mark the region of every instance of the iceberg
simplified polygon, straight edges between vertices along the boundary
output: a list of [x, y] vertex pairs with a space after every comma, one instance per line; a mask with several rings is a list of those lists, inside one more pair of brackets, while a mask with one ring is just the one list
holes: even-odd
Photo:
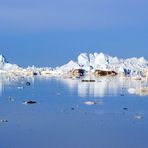
[[4, 56], [2, 55], [0, 55], [0, 69], [4, 69], [3, 68], [5, 64], [6, 62], [7, 64], [7, 62]]
[[3, 72], [7, 72], [14, 71], [20, 69], [19, 66], [18, 66], [15, 64], [11, 64], [8, 62], [7, 61], [5, 57], [1, 54], [0, 57], [0, 71]]
[[140, 76], [147, 77], [148, 75], [148, 61], [143, 58], [145, 57], [136, 58], [135, 56], [134, 58], [122, 59], [115, 57], [110, 56], [103, 53], [98, 53], [94, 52], [96, 53], [91, 54], [93, 53], [88, 54], [86, 53], [82, 53], [78, 56], [78, 60], [75, 62], [73, 61], [63, 66], [59, 67], [59, 70], [65, 71], [73, 69], [82, 69], [89, 73], [93, 73], [97, 70], [101, 71], [102, 70], [103, 72], [106, 71], [117, 73], [120, 76], [132, 76], [136, 77], [136, 78]]
[[87, 71], [91, 70], [90, 69], [90, 61], [88, 55], [87, 57], [87, 53], [81, 53], [78, 57], [78, 63], [80, 67]]
[[[69, 61], [67, 64], [57, 67], [53, 68], [49, 67], [43, 67], [39, 68], [34, 66], [26, 68], [22, 68], [15, 64], [13, 64], [9, 63], [3, 55], [0, 55], [0, 72], [3, 73], [10, 73], [14, 75], [29, 76], [39, 75], [44, 76], [66, 76], [71, 75], [70, 73], [74, 72], [73, 73], [73, 74], [79, 76], [83, 76], [83, 71], [85, 75], [86, 76], [91, 77], [95, 75], [97, 73], [98, 76], [102, 75], [103, 76], [108, 76], [106, 75], [115, 76], [117, 75], [121, 77], [125, 76], [132, 77], [133, 80], [141, 80], [141, 77], [146, 78], [148, 77], [148, 61], [143, 57], [138, 58], [136, 57], [125, 59], [114, 57], [111, 56], [103, 53], [99, 53], [95, 52], [96, 53], [92, 53], [86, 54], [88, 53], [82, 53], [78, 55], [77, 61], [72, 61], [74, 60]], [[81, 74], [78, 73], [81, 72]]]
[[[147, 85], [148, 75], [148, 61], [143, 57], [139, 58], [135, 57], [124, 59], [116, 57], [111, 56], [103, 53], [98, 53], [83, 53], [79, 54], [76, 61], [71, 60], [66, 64], [54, 68], [50, 67], [41, 67], [29, 66], [26, 68], [19, 67], [17, 64], [13, 64], [9, 63], [3, 55], [0, 55], [0, 76], [5, 76], [13, 80], [21, 78], [29, 78], [34, 79], [36, 76], [44, 78], [49, 77], [54, 77], [59, 78], [61, 77], [64, 82], [68, 80], [70, 87], [77, 86], [78, 88], [78, 93], [80, 97], [85, 97], [88, 92], [95, 97], [100, 97], [104, 96], [107, 91], [110, 91], [115, 94], [118, 92], [118, 88], [123, 91], [123, 87], [127, 87], [127, 92], [134, 95], [148, 95], [148, 89]], [[78, 84], [77, 84], [72, 80], [77, 80]]]

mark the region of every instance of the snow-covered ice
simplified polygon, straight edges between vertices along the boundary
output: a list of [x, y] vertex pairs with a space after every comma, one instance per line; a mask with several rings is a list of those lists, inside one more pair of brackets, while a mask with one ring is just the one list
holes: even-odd
[[[53, 68], [49, 67], [41, 67], [29, 66], [26, 68], [19, 67], [18, 65], [9, 63], [3, 55], [0, 55], [0, 75], [11, 77], [14, 79], [21, 77], [34, 78], [35, 76], [46, 77], [62, 77], [65, 82], [65, 78], [76, 79], [81, 77], [82, 75], [76, 74], [80, 71], [84, 72], [83, 78], [79, 80], [83, 80], [84, 80], [84, 83], [80, 81], [78, 87], [78, 93], [81, 97], [86, 95], [88, 91], [95, 96], [103, 96], [105, 93], [105, 88], [110, 85], [111, 85], [111, 89], [107, 89], [116, 94], [117, 88], [123, 87], [122, 83], [126, 81], [126, 84], [129, 84], [129, 82], [133, 82], [130, 84], [135, 84], [127, 87], [128, 91], [128, 93], [132, 94], [141, 95], [148, 95], [148, 89], [147, 85], [148, 78], [148, 61], [142, 57], [138, 58], [136, 57], [125, 59], [114, 57], [101, 53], [88, 54], [86, 53], [81, 53], [78, 57], [76, 61], [71, 60], [67, 64]], [[118, 74], [116, 75], [118, 76], [109, 75], [112, 77], [96, 77], [95, 73], [97, 69], [97, 71], [108, 72], [113, 71]], [[86, 79], [89, 82], [94, 82], [92, 83], [85, 83]], [[145, 85], [142, 86], [143, 81]], [[70, 83], [74, 82], [76, 81], [70, 81], [72, 82]]]
[[3, 55], [0, 55], [0, 72], [12, 73], [17, 75], [32, 76], [35, 74], [40, 75], [46, 76], [49, 75], [60, 76], [68, 74], [70, 72], [71, 72], [76, 69], [81, 69], [85, 71], [86, 71], [87, 74], [93, 74], [95, 70], [110, 71], [114, 71], [120, 76], [132, 76], [133, 80], [140, 80], [142, 76], [143, 77], [148, 77], [148, 61], [143, 58], [145, 57], [136, 58], [138, 57], [136, 57], [125, 59], [114, 57], [101, 53], [93, 53], [88, 54], [86, 53], [82, 53], [78, 56], [77, 61], [74, 61], [72, 60], [66, 64], [55, 68], [48, 67], [44, 68], [46, 67], [39, 68], [34, 66], [26, 68], [22, 68], [14, 64], [9, 63]]
[[2, 55], [0, 55], [0, 72], [6, 72], [15, 71], [20, 69], [20, 67], [15, 64], [11, 64], [8, 62], [7, 62], [6, 58]]
[[148, 61], [143, 58], [145, 57], [136, 58], [136, 57], [125, 59], [114, 57], [101, 53], [88, 54], [86, 53], [82, 53], [78, 56], [78, 60], [74, 62], [75, 61], [70, 61], [69, 63], [58, 68], [59, 71], [65, 72], [69, 71], [73, 69], [82, 69], [88, 72], [92, 72], [92, 74], [95, 70], [114, 71], [120, 76], [124, 75], [133, 76], [136, 78], [134, 79], [139, 79], [139, 75], [141, 77], [148, 76]]

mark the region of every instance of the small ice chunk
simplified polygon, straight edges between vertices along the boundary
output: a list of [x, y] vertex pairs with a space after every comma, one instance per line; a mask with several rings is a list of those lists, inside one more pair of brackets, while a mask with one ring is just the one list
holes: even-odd
[[18, 86], [17, 88], [20, 90], [24, 89], [24, 86]]
[[93, 101], [87, 101], [83, 103], [86, 105], [94, 105], [98, 103], [94, 101]]
[[137, 114], [133, 117], [138, 120], [142, 120], [143, 118], [143, 116], [138, 114]]

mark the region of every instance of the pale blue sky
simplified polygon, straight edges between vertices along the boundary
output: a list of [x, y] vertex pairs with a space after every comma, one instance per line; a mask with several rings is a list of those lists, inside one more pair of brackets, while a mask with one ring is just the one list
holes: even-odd
[[145, 56], [148, 60], [148, 47], [147, 43], [148, 35], [148, 8], [147, 10], [148, 1], [144, 0], [72, 0], [22, 0], [0, 0], [0, 52], [4, 54], [10, 62], [16, 63], [22, 66], [25, 66], [34, 64], [38, 66], [51, 66], [62, 65], [71, 59], [75, 59], [80, 52], [104, 52], [108, 54], [115, 55], [122, 57], [139, 56]]

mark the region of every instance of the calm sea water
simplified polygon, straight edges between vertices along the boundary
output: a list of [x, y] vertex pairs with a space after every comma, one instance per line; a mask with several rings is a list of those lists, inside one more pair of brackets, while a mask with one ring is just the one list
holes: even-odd
[[[8, 122], [0, 122], [0, 148], [74, 148], [144, 148], [148, 148], [148, 100], [147, 96], [142, 96], [128, 95], [127, 88], [135, 86], [148, 85], [139, 81], [129, 82], [129, 81], [106, 78], [102, 78], [94, 83], [84, 83], [79, 80], [48, 78], [38, 78], [26, 79], [22, 78], [16, 79], [12, 79], [0, 77], [0, 120], [8, 120]], [[37, 102], [36, 104], [26, 105], [22, 102], [30, 99]], [[87, 101], [95, 101], [97, 104], [89, 106], [83, 103]], [[29, 86], [25, 85], [28, 80], [32, 84]], [[141, 117], [137, 120], [136, 116]], [[20, 89], [21, 86], [25, 88]]]

